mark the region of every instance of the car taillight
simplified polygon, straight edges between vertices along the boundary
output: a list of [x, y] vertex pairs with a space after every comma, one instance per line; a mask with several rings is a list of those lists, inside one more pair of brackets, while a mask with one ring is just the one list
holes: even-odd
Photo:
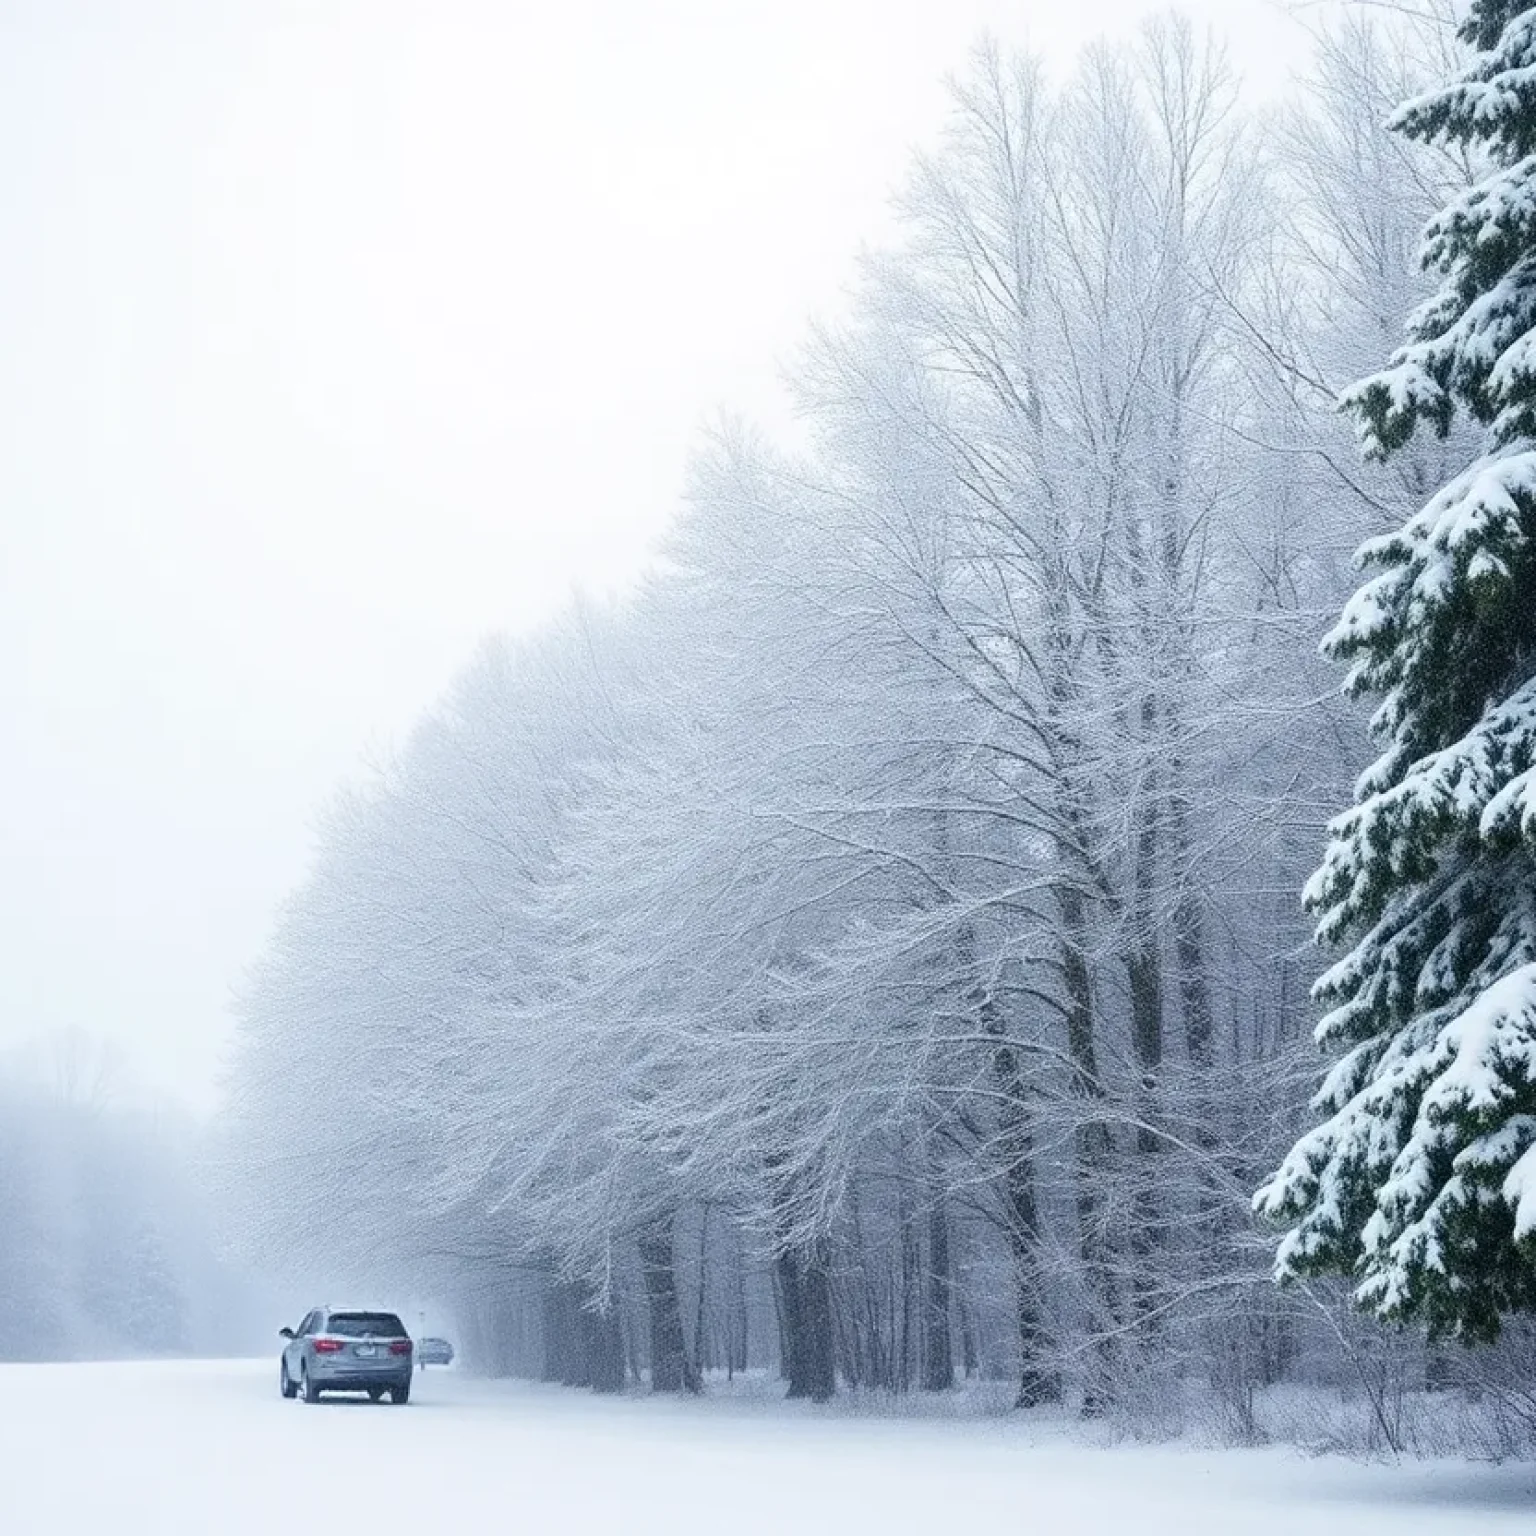
[[313, 1347], [316, 1353], [327, 1354], [340, 1352], [344, 1347], [342, 1340], [328, 1338], [318, 1338], [313, 1342]]
[[389, 1352], [393, 1355], [409, 1355], [412, 1351], [412, 1342], [408, 1339], [401, 1339], [391, 1343]]

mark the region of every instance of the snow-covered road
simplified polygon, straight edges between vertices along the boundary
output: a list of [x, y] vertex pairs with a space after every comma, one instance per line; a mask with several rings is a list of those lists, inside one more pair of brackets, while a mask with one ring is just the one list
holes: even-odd
[[737, 1533], [939, 1536], [963, 1507], [966, 1530], [1063, 1536], [1102, 1532], [1140, 1536], [1410, 1536], [1536, 1529], [1536, 1468], [1361, 1467], [1278, 1452], [1246, 1453], [1073, 1447], [1014, 1424], [862, 1420], [760, 1405], [604, 1401], [573, 1392], [478, 1382], [452, 1373], [428, 1374], [409, 1408], [329, 1401], [312, 1408], [279, 1399], [273, 1363], [0, 1366], [0, 1531], [6, 1536], [271, 1536], [272, 1531], [517, 1532], [524, 1536]]

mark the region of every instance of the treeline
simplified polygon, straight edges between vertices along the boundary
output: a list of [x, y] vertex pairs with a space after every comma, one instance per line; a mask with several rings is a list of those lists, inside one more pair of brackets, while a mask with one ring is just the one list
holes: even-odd
[[199, 1175], [199, 1131], [177, 1113], [139, 1108], [113, 1085], [119, 1075], [100, 1048], [75, 1035], [0, 1059], [0, 1362], [244, 1353], [265, 1336], [249, 1289], [221, 1256]]
[[807, 445], [790, 453], [733, 424], [701, 450], [674, 534], [640, 594], [612, 610], [579, 605], [540, 635], [489, 645], [393, 765], [334, 804], [311, 877], [292, 899], [243, 996], [227, 1169], [254, 1250], [451, 1297], [481, 1365], [607, 1387], [695, 1388], [705, 1373], [776, 1364], [793, 1394], [949, 1388], [962, 1374], [1010, 1379], [1015, 1400], [1170, 1424], [1194, 1383], [1234, 1434], [1256, 1435], [1262, 1388], [1285, 1381], [1418, 1379], [1436, 1357], [1350, 1322], [1326, 1282], [1277, 1292], [1249, 1199], [1305, 1125], [1316, 1079], [1308, 925], [1298, 897], [1365, 756], [1363, 723], [1316, 644], [1356, 581], [1349, 558], [1362, 539], [1400, 524], [1469, 452], [1462, 430], [1363, 465], [1335, 400], [1389, 352], [1429, 285], [1414, 259], [1420, 228], [1471, 173], [1464, 155], [1386, 132], [1390, 108], [1449, 67], [1449, 12], [1413, 17], [1356, 17], [1320, 44], [1309, 100], [1263, 120], [1246, 111], [1219, 46], [1170, 18], [1125, 47], [1096, 47], [1062, 85], [1026, 56], [988, 45], [956, 88], [950, 128], [901, 191], [901, 239], [864, 263], [850, 317], [813, 335], [794, 374]]

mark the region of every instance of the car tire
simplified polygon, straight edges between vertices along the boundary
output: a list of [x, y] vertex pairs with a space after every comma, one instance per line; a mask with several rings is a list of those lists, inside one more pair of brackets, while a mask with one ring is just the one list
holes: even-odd
[[281, 1394], [284, 1399], [291, 1400], [297, 1396], [298, 1388], [289, 1375], [285, 1356], [280, 1362], [280, 1386]]
[[384, 1394], [384, 1388], [380, 1387], [371, 1387], [367, 1389], [367, 1394], [371, 1402], [377, 1403], [381, 1401]]
[[304, 1400], [308, 1404], [318, 1404], [321, 1398], [320, 1389], [311, 1377], [306, 1364], [302, 1364], [301, 1369], [300, 1384]]
[[404, 1405], [409, 1402], [411, 1386], [410, 1379], [407, 1378], [390, 1389], [391, 1400], [394, 1405]]

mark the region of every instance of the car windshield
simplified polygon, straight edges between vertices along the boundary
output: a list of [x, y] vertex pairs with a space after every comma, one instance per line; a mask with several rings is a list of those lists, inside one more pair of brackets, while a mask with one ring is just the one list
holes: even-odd
[[335, 1336], [353, 1338], [375, 1337], [396, 1338], [405, 1336], [406, 1330], [398, 1317], [392, 1314], [355, 1312], [333, 1314], [329, 1317], [327, 1332]]

